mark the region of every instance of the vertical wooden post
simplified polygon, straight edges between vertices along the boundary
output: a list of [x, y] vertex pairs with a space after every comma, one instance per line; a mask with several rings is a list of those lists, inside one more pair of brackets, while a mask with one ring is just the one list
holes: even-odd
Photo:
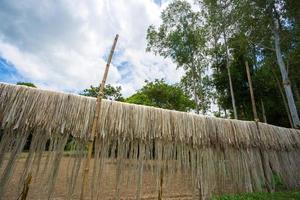
[[163, 188], [163, 175], [164, 177], [163, 172], [163, 168], [161, 168], [160, 175], [160, 182], [158, 194], [158, 200], [162, 200]]
[[229, 51], [227, 41], [227, 37], [224, 29], [223, 33], [224, 37], [224, 41], [226, 48], [226, 65], [227, 71], [229, 82], [231, 97], [233, 110], [234, 112], [234, 118], [237, 119], [238, 119], [237, 111], [236, 106], [234, 93], [232, 81], [230, 69], [229, 60]]
[[264, 123], [267, 123], [267, 118], [266, 117], [264, 104], [262, 99], [259, 100], [261, 100], [261, 104], [263, 117]]
[[29, 186], [31, 182], [32, 178], [31, 172], [26, 179], [24, 185], [21, 197], [21, 200], [26, 200], [27, 198], [28, 193], [29, 189]]
[[83, 200], [85, 192], [87, 185], [89, 173], [90, 165], [91, 158], [94, 145], [94, 141], [95, 137], [97, 137], [96, 133], [101, 106], [102, 99], [104, 94], [104, 89], [109, 69], [109, 68], [112, 58], [116, 45], [119, 35], [118, 37], [118, 33], [115, 37], [108, 59], [106, 66], [101, 84], [99, 86], [99, 92], [97, 96], [95, 110], [94, 118], [93, 121], [91, 134], [89, 139], [88, 148], [88, 153], [85, 164], [83, 174], [83, 180], [82, 184], [81, 191], [80, 199]]
[[249, 68], [248, 61], [245, 61], [246, 70], [247, 74], [248, 81], [250, 92], [251, 100], [252, 104], [252, 108], [254, 117], [254, 120], [258, 122], [259, 120], [257, 113], [255, 101], [254, 94], [253, 90], [251, 77]]

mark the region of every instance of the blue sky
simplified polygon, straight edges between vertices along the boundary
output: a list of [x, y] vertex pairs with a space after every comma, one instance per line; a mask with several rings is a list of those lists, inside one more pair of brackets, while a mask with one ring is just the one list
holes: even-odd
[[29, 81], [41, 88], [66, 91], [78, 92], [91, 85], [97, 85], [102, 76], [107, 56], [116, 33], [121, 34], [109, 74], [108, 83], [122, 86], [123, 95], [128, 96], [143, 85], [145, 79], [150, 80], [157, 78], [164, 78], [171, 83], [178, 82], [182, 74], [169, 59], [165, 59], [145, 52], [147, 27], [152, 24], [159, 25], [161, 12], [168, 2], [163, 1], [161, 7], [158, 0], [90, 0], [86, 1], [76, 0], [41, 1], [37, 0], [14, 0], [4, 1], [0, 0], [0, 82], [7, 82], [14, 83], [18, 81]]
[[13, 65], [7, 62], [7, 61], [0, 57], [0, 78], [1, 82], [14, 83], [18, 82], [19, 81], [25, 81], [24, 77], [21, 77], [23, 76], [19, 74]]

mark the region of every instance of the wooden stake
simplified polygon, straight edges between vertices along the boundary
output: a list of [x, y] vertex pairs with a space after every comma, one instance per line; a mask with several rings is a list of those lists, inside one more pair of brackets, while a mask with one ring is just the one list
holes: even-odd
[[248, 61], [245, 61], [245, 63], [247, 75], [249, 86], [251, 99], [253, 112], [254, 118], [254, 120], [258, 122], [259, 120], [257, 113], [255, 101], [254, 94], [253, 90], [251, 77], [249, 68]]
[[227, 38], [225, 30], [223, 30], [224, 40], [225, 45], [226, 49], [226, 65], [227, 71], [229, 82], [231, 97], [233, 110], [234, 114], [234, 118], [237, 119], [238, 119], [237, 111], [236, 106], [234, 93], [232, 80], [231, 75], [229, 61], [229, 51], [227, 43]]
[[32, 177], [31, 172], [26, 179], [24, 185], [21, 197], [21, 200], [26, 200], [27, 198], [28, 193], [29, 189], [29, 186], [31, 182]]
[[99, 86], [99, 92], [96, 101], [95, 112], [92, 127], [92, 129], [88, 145], [88, 153], [83, 173], [83, 179], [81, 191], [80, 199], [83, 200], [88, 180], [89, 171], [90, 167], [90, 163], [92, 155], [92, 153], [94, 145], [94, 141], [95, 137], [97, 137], [96, 133], [101, 106], [102, 99], [104, 94], [104, 89], [109, 69], [109, 68], [117, 42], [119, 35], [118, 37], [118, 33], [115, 37], [108, 59], [106, 66], [101, 84]]
[[264, 123], [267, 123], [267, 118], [266, 117], [264, 104], [262, 99], [260, 99], [261, 101], [262, 111]]
[[161, 168], [160, 175], [160, 182], [158, 194], [158, 200], [162, 200], [163, 188], [163, 168]]

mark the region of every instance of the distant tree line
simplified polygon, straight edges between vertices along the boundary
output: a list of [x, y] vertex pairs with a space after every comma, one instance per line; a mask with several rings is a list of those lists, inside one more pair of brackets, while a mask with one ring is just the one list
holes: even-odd
[[[157, 78], [154, 82], [149, 81], [145, 81], [145, 85], [135, 93], [127, 98], [123, 98], [121, 91], [121, 86], [117, 86], [115, 87], [109, 84], [105, 86], [104, 94], [104, 98], [107, 99], [126, 102], [129, 103], [144, 105], [174, 110], [183, 111], [187, 112], [195, 108], [195, 104], [189, 97], [180, 86], [179, 84], [167, 84], [163, 79], [159, 80]], [[99, 87], [90, 86], [90, 88], [84, 90], [80, 95], [96, 97], [99, 90]]]

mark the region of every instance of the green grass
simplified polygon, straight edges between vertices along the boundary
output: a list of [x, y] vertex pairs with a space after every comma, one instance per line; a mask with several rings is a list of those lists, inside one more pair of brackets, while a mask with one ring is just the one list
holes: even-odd
[[300, 200], [300, 191], [297, 192], [293, 191], [286, 191], [284, 192], [265, 193], [249, 193], [237, 195], [226, 195], [212, 198], [212, 200]]

